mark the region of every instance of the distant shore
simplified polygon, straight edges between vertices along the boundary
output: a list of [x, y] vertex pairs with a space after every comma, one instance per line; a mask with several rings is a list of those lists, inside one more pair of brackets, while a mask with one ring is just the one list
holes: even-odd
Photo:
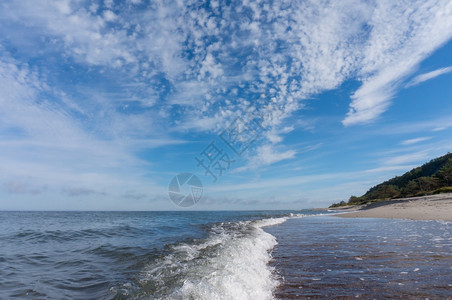
[[345, 212], [337, 215], [338, 217], [349, 218], [383, 218], [400, 219], [423, 220], [439, 220], [452, 221], [452, 193], [445, 194], [442, 194], [409, 198], [403, 198], [377, 202], [366, 205], [345, 207], [336, 209], [339, 212]]

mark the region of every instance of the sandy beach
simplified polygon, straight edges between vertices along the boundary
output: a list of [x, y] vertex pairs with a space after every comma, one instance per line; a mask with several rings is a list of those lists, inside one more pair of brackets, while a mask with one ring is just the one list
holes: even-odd
[[356, 207], [349, 207], [342, 209], [337, 210], [345, 213], [337, 214], [338, 217], [349, 218], [383, 218], [400, 219], [423, 220], [441, 220], [452, 221], [452, 193], [445, 194], [442, 194], [409, 198], [404, 198], [396, 199], [374, 203], [368, 205]]

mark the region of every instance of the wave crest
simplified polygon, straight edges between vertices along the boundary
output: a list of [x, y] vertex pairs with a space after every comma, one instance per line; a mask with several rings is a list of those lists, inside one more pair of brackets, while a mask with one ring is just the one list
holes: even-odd
[[143, 285], [153, 285], [152, 294], [158, 298], [165, 299], [273, 299], [272, 292], [279, 283], [272, 268], [267, 265], [271, 258], [271, 251], [277, 244], [276, 238], [262, 229], [264, 227], [284, 223], [288, 218], [271, 218], [262, 220], [230, 223], [220, 223], [212, 227], [211, 232], [207, 239], [190, 244], [184, 243], [172, 247], [171, 253], [148, 267], [144, 274]]

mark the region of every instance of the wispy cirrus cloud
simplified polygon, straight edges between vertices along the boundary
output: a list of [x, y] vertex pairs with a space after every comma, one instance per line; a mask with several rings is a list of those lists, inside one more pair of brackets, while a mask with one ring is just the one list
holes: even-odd
[[433, 137], [420, 137], [418, 138], [408, 139], [401, 142], [400, 144], [405, 145], [410, 145], [418, 143], [429, 140]]
[[411, 153], [390, 157], [384, 159], [384, 164], [389, 165], [398, 165], [410, 163], [414, 163], [425, 162], [425, 161], [429, 156], [427, 151], [421, 151], [417, 152]]
[[417, 85], [424, 82], [435, 78], [444, 74], [446, 74], [452, 72], [452, 65], [448, 67], [440, 68], [436, 70], [422, 74], [419, 75], [412, 79], [409, 83], [405, 85], [405, 87], [409, 87]]
[[296, 155], [297, 152], [293, 150], [283, 150], [279, 149], [273, 145], [269, 144], [264, 144], [259, 146], [250, 154], [250, 158], [247, 164], [234, 170], [235, 172], [239, 172], [256, 169], [260, 167], [270, 165], [284, 160], [293, 159]]
[[[412, 1], [404, 3], [399, 2], [379, 1], [369, 22], [371, 29], [370, 36], [363, 49], [365, 54], [360, 71], [363, 84], [352, 96], [352, 101], [347, 117], [342, 121], [345, 126], [372, 121], [389, 108], [391, 99], [400, 87], [403, 80], [415, 71], [418, 64], [435, 50], [449, 40], [452, 36], [452, 4], [447, 1]], [[408, 10], [406, 4], [415, 9]]]

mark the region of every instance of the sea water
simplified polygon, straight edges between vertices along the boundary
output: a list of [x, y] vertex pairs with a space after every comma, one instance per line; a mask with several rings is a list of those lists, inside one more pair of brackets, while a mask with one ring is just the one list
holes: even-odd
[[374, 219], [346, 219], [330, 216], [319, 216], [317, 211], [253, 211], [231, 212], [192, 212], [0, 212], [0, 299], [18, 298], [33, 299], [280, 299], [328, 299], [338, 297], [351, 298], [452, 299], [452, 224], [447, 222]]
[[[277, 242], [274, 236], [264, 231], [263, 227], [281, 223], [301, 212], [275, 211], [248, 211], [244, 212], [0, 212], [0, 299], [14, 297], [36, 299], [44, 298], [95, 299], [126, 298], [177, 299], [189, 298], [194, 299], [270, 299], [278, 281], [268, 263], [271, 259], [271, 251]], [[303, 214], [314, 214], [306, 210]]]

